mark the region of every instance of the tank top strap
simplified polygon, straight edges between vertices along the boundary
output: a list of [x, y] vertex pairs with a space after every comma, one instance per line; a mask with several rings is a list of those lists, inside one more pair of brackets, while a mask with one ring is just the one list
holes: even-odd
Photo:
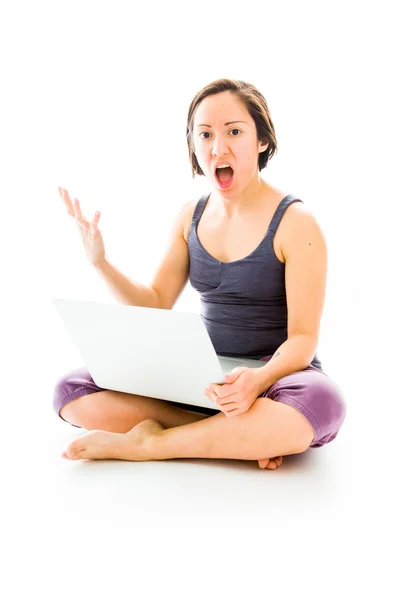
[[[284, 197], [278, 206], [276, 210], [269, 226], [268, 231], [273, 233], [273, 237], [276, 231], [285, 212], [289, 205], [296, 201], [303, 202], [303, 201], [292, 194], [288, 194], [288, 195]], [[196, 227], [199, 220], [203, 212], [208, 199], [211, 194], [210, 192], [201, 196], [197, 203], [192, 217], [191, 228]]]
[[211, 194], [210, 192], [201, 196], [197, 203], [194, 211], [192, 217], [192, 226], [197, 224], [198, 220], [199, 221], [205, 207], [207, 200]]
[[292, 194], [290, 194], [284, 197], [278, 206], [271, 221], [269, 228], [269, 232], [273, 232], [272, 238], [274, 236], [282, 218], [285, 212], [289, 205], [296, 201], [303, 202], [303, 201]]

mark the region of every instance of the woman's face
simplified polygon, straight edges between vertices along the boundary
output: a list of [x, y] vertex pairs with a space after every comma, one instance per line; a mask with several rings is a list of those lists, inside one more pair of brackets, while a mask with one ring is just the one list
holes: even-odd
[[[269, 143], [262, 143], [257, 138], [256, 126], [245, 105], [232, 92], [226, 91], [205, 98], [196, 109], [193, 128], [193, 140], [194, 150], [198, 163], [206, 177], [211, 181], [214, 188], [222, 195], [233, 193], [238, 194], [254, 181], [258, 181], [258, 161], [259, 153], [267, 149]], [[229, 163], [233, 169], [233, 177], [226, 188], [218, 181], [215, 171], [216, 163]]]

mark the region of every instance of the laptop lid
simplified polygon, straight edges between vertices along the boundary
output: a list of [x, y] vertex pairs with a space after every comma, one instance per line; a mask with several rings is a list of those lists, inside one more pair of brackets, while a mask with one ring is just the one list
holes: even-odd
[[220, 409], [203, 392], [210, 383], [224, 383], [224, 373], [206, 328], [199, 314], [118, 304], [60, 298], [53, 298], [52, 302], [97, 386], [107, 389], [142, 395], [216, 409]]

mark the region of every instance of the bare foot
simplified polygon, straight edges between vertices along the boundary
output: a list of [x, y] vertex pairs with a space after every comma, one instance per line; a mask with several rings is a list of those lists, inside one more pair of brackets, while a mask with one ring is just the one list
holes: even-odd
[[259, 466], [261, 468], [266, 468], [270, 470], [274, 470], [281, 466], [283, 459], [282, 455], [277, 457], [269, 459], [262, 459], [258, 460]]
[[71, 460], [92, 459], [113, 459], [135, 461], [142, 461], [151, 460], [147, 443], [151, 437], [164, 430], [164, 427], [156, 421], [151, 419], [146, 419], [138, 424], [127, 433], [116, 433], [99, 430], [91, 431], [79, 437], [70, 444], [62, 455], [63, 458]]
[[[152, 460], [149, 445], [151, 438], [165, 429], [160, 423], [152, 419], [146, 419], [124, 434], [97, 430], [91, 431], [79, 437], [70, 444], [62, 455], [63, 458], [71, 460], [94, 459], [113, 459], [135, 461], [141, 461]], [[258, 460], [260, 468], [266, 468], [270, 470], [274, 470], [282, 464], [283, 457], [274, 457], [276, 458]]]

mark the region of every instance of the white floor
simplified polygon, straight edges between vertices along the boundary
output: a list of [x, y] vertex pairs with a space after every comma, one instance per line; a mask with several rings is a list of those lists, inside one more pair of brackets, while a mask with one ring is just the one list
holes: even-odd
[[[385, 397], [376, 397], [376, 385], [365, 385], [359, 393], [353, 379], [340, 381], [349, 398], [348, 418], [334, 443], [286, 458], [278, 471], [259, 470], [256, 462], [188, 459], [150, 462], [98, 461], [68, 462], [60, 454], [70, 441], [84, 432], [57, 419], [51, 408], [52, 385], [61, 371], [55, 347], [41, 354], [39, 349], [23, 361], [24, 369], [11, 364], [4, 393], [5, 421], [1, 438], [3, 479], [2, 544], [6, 559], [2, 585], [11, 589], [6, 599], [40, 595], [62, 598], [105, 598], [138, 592], [139, 598], [159, 598], [169, 590], [174, 598], [233, 597], [265, 598], [268, 591], [276, 592], [278, 598], [308, 598], [316, 594], [332, 599], [353, 594], [394, 598], [395, 560], [398, 535], [397, 500], [393, 490], [399, 471], [387, 444], [394, 441], [398, 419], [385, 412]], [[12, 338], [9, 351], [17, 352], [18, 339]], [[381, 411], [374, 410], [379, 399]], [[360, 411], [361, 402], [365, 402], [365, 411]]]

